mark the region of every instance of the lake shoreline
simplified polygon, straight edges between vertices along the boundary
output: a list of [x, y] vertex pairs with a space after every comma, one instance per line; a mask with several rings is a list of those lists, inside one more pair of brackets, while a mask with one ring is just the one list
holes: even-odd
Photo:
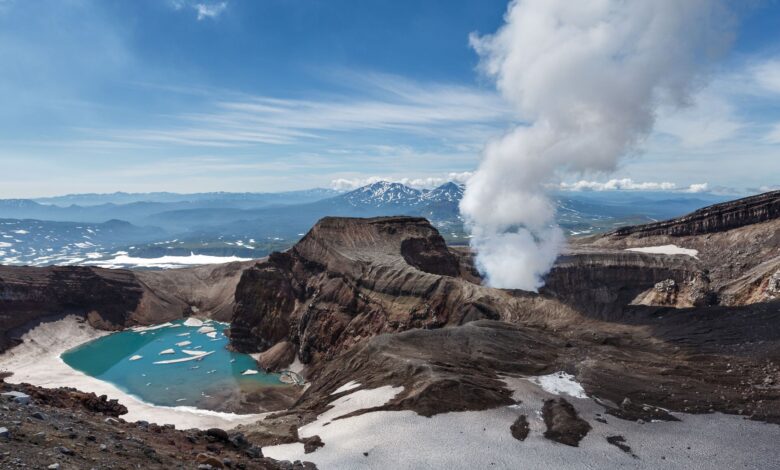
[[187, 406], [159, 406], [148, 403], [110, 383], [90, 376], [68, 366], [60, 357], [64, 352], [111, 333], [98, 330], [87, 324], [80, 316], [69, 315], [55, 321], [42, 323], [28, 330], [22, 337], [23, 342], [0, 355], [0, 372], [7, 372], [13, 374], [3, 380], [8, 383], [26, 383], [47, 388], [70, 387], [115, 399], [127, 407], [128, 413], [121, 417], [128, 421], [147, 421], [162, 424], [172, 424], [181, 429], [193, 428], [204, 429], [215, 427], [227, 429], [243, 424], [253, 423], [264, 418], [268, 413], [241, 414], [211, 411]]

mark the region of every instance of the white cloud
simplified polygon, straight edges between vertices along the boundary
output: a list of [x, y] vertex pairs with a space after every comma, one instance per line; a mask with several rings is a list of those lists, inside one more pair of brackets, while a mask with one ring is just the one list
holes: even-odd
[[774, 144], [780, 144], [780, 123], [775, 123], [772, 127], [770, 131], [765, 135], [764, 139], [767, 143]]
[[671, 182], [636, 182], [630, 178], [623, 178], [621, 179], [611, 179], [605, 182], [581, 180], [576, 182], [570, 183], [562, 182], [553, 187], [561, 190], [570, 191], [612, 191], [623, 190], [646, 191], [679, 191], [695, 193], [708, 191], [708, 183], [697, 183], [681, 188], [676, 184]]
[[687, 192], [694, 193], [706, 192], [710, 189], [708, 183], [699, 183], [697, 184], [692, 184], [685, 190], [683, 191]]
[[757, 84], [766, 90], [775, 93], [780, 93], [780, 59], [771, 59], [753, 66], [751, 71], [753, 78]]
[[664, 109], [658, 119], [656, 125], [656, 131], [677, 138], [683, 147], [701, 147], [733, 138], [745, 125], [736, 115], [736, 111], [729, 98], [719, 93], [713, 88], [707, 88], [692, 98], [692, 105], [682, 109]]
[[193, 0], [170, 0], [171, 7], [178, 11], [186, 8], [195, 10], [197, 13], [197, 20], [201, 21], [207, 18], [215, 19], [225, 11], [228, 5], [228, 1], [213, 2], [215, 1], [205, 1], [197, 2]]
[[204, 3], [200, 3], [193, 5], [197, 12], [197, 19], [202, 20], [206, 18], [215, 18], [219, 16], [227, 7], [227, 2], [220, 2], [218, 3], [208, 4]]

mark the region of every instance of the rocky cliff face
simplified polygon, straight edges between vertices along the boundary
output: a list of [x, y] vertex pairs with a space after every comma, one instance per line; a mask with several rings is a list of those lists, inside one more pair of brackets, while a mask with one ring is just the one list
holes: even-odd
[[[576, 240], [573, 245], [578, 249], [621, 251], [630, 248], [672, 245], [698, 251], [695, 263], [708, 281], [709, 288], [720, 305], [744, 305], [776, 298], [771, 289], [772, 283], [771, 278], [780, 267], [780, 192], [776, 191], [705, 208], [683, 217], [653, 224], [622, 228], [608, 234]], [[664, 255], [653, 255], [665, 263], [673, 263], [675, 257]], [[679, 277], [669, 276], [676, 281], [680, 281]]]
[[[558, 299], [571, 305], [579, 311], [597, 318], [613, 319], [620, 318], [625, 307], [631, 304], [665, 305], [686, 307], [707, 305], [714, 302], [709, 286], [709, 279], [698, 261], [687, 256], [660, 256], [628, 251], [576, 247], [561, 255], [546, 278], [541, 293]], [[656, 284], [664, 284], [670, 287], [663, 289], [662, 295], [652, 296], [646, 294], [658, 291]], [[681, 286], [684, 290], [681, 296]]]
[[677, 237], [720, 232], [780, 218], [780, 191], [773, 191], [737, 200], [705, 207], [686, 216], [656, 223], [619, 228], [608, 235], [614, 237], [621, 237], [632, 235], [636, 237], [665, 236]]
[[[82, 267], [52, 267], [48, 268], [0, 267], [0, 331], [6, 333], [44, 316], [65, 313], [78, 313], [88, 316], [90, 323], [101, 328], [112, 329], [121, 327], [126, 325], [141, 302], [144, 295], [144, 289], [130, 272], [122, 271], [113, 271], [96, 268]], [[4, 335], [0, 339], [0, 349], [6, 349], [10, 344], [11, 339]]]
[[21, 335], [24, 329], [45, 317], [67, 314], [77, 314], [85, 316], [91, 325], [97, 328], [111, 330], [129, 326], [160, 323], [188, 316], [194, 313], [224, 321], [229, 319], [233, 309], [235, 287], [243, 271], [254, 263], [231, 263], [231, 264], [162, 271], [134, 271], [72, 266], [32, 267], [0, 266], [0, 352], [14, 344], [13, 338]]
[[272, 254], [268, 259], [245, 272], [236, 290], [236, 307], [230, 330], [231, 343], [237, 350], [250, 352], [263, 351], [282, 341], [289, 341], [297, 346], [300, 359], [306, 363], [323, 356], [330, 357], [364, 339], [382, 333], [417, 328], [436, 328], [482, 318], [499, 318], [500, 314], [490, 299], [481, 297], [478, 286], [459, 278], [461, 264], [458, 257], [449, 251], [440, 235], [424, 218], [385, 217], [369, 219], [324, 218], [289, 252]]

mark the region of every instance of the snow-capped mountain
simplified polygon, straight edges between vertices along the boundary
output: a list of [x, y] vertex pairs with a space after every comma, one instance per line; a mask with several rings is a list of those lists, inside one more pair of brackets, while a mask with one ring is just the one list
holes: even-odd
[[463, 196], [465, 188], [464, 184], [459, 184], [452, 182], [448, 182], [434, 189], [423, 193], [422, 198], [425, 201], [440, 202], [446, 202], [459, 203]]
[[338, 197], [353, 207], [378, 207], [388, 205], [410, 207], [420, 204], [422, 198], [423, 192], [399, 183], [381, 181], [354, 190]]
[[400, 207], [411, 208], [424, 206], [430, 204], [450, 203], [457, 205], [462, 197], [464, 189], [463, 185], [449, 182], [431, 190], [420, 190], [406, 186], [400, 183], [381, 181], [354, 190], [339, 197], [343, 201], [354, 207]]

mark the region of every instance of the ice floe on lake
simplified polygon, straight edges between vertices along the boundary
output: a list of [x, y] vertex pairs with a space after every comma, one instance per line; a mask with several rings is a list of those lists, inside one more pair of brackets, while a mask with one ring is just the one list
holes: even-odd
[[132, 327], [131, 330], [137, 332], [144, 332], [157, 330], [162, 328], [174, 326], [174, 324], [172, 323], [168, 322], [162, 324], [150, 326], [140, 326]]
[[191, 327], [200, 327], [204, 325], [203, 321], [197, 318], [192, 317], [188, 317], [183, 323], [183, 325]]
[[186, 362], [200, 359], [214, 353], [214, 350], [209, 352], [204, 352], [197, 355], [191, 355], [187, 357], [176, 359], [160, 361], [153, 362], [157, 365], [164, 364], [170, 364]]

